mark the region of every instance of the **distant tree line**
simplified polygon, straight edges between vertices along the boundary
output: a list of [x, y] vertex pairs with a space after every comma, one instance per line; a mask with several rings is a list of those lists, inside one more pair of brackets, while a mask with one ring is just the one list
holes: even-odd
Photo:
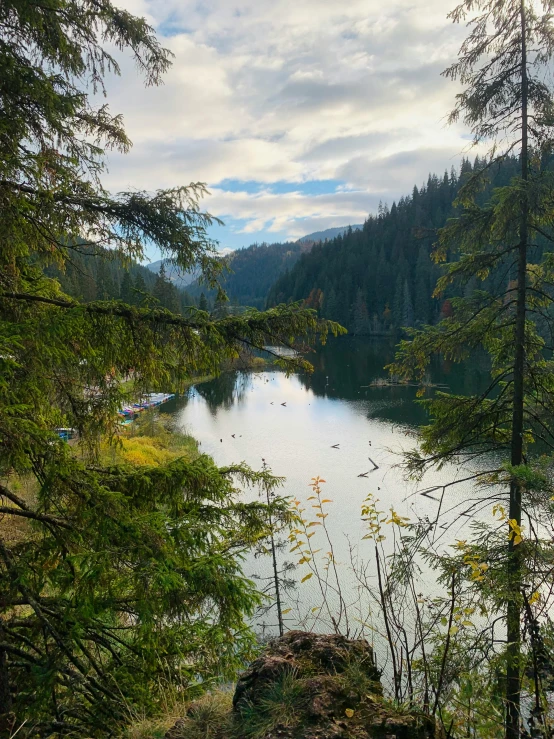
[[166, 308], [176, 313], [184, 313], [188, 307], [197, 305], [198, 300], [185, 290], [174, 285], [167, 277], [163, 261], [158, 274], [133, 261], [124, 264], [122, 260], [108, 251], [102, 250], [99, 258], [98, 248], [93, 249], [84, 245], [80, 250], [74, 250], [71, 258], [64, 266], [63, 272], [53, 266], [46, 268], [48, 276], [56, 277], [65, 293], [84, 302], [91, 302], [97, 300], [121, 300], [128, 304], [137, 306], [156, 305]]
[[[316, 245], [301, 256], [295, 265], [280, 276], [268, 292], [267, 306], [301, 300], [327, 318], [337, 321], [356, 334], [394, 334], [402, 327], [414, 327], [434, 323], [451, 314], [453, 291], [437, 299], [432, 296], [434, 286], [440, 274], [440, 268], [431, 260], [430, 255], [437, 231], [448, 219], [457, 215], [457, 208], [453, 203], [461, 186], [473, 172], [482, 168], [483, 164], [478, 157], [473, 164], [465, 158], [458, 172], [453, 168], [442, 177], [430, 175], [425, 186], [413, 188], [412, 194], [393, 203], [391, 207], [380, 205], [378, 214], [367, 219], [362, 230], [349, 229], [346, 234]], [[493, 187], [505, 186], [518, 171], [518, 159], [508, 157], [491, 174], [491, 183], [478, 197], [484, 203]], [[466, 291], [472, 292], [475, 280], [466, 285]]]

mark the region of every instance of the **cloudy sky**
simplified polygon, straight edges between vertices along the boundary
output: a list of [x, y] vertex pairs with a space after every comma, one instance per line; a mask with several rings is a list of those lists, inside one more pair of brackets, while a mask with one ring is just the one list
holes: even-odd
[[213, 231], [222, 248], [293, 239], [316, 230], [363, 221], [382, 201], [389, 203], [425, 180], [430, 170], [439, 173], [457, 164], [469, 145], [464, 125], [446, 126], [445, 116], [452, 106], [457, 87], [439, 73], [454, 60], [465, 30], [445, 18], [451, 4], [448, 0], [160, 0], [119, 0], [118, 4], [149, 20], [163, 43], [176, 55], [162, 87], [145, 89], [131, 62], [123, 61], [123, 76], [109, 80], [108, 99], [113, 110], [122, 112], [134, 147], [128, 156], [111, 155], [106, 183], [112, 190], [155, 189], [199, 180], [207, 183], [212, 194], [203, 202], [207, 210], [225, 220], [225, 226]]

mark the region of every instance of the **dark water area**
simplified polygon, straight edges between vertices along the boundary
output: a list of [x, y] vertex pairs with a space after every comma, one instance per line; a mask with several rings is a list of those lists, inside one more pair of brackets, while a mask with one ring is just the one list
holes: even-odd
[[[384, 367], [394, 361], [397, 345], [395, 339], [341, 337], [331, 340], [308, 358], [315, 368], [313, 374], [300, 377], [301, 381], [318, 396], [348, 400], [371, 399], [375, 401], [381, 394], [383, 402], [375, 408], [376, 417], [395, 423], [417, 427], [427, 422], [427, 414], [417, 401], [415, 387], [398, 386], [378, 387], [368, 387], [372, 381], [390, 377]], [[486, 387], [488, 376], [488, 365], [486, 357], [475, 356], [462, 365], [437, 358], [431, 363], [428, 374], [431, 382], [450, 392], [457, 394], [472, 394]]]

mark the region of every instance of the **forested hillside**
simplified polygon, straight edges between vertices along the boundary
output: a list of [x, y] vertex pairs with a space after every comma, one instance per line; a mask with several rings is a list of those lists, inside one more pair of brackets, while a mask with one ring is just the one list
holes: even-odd
[[94, 251], [84, 246], [79, 250], [74, 250], [71, 259], [67, 261], [62, 271], [52, 266], [46, 269], [47, 274], [58, 279], [64, 292], [70, 296], [86, 302], [97, 300], [122, 300], [127, 303], [138, 306], [156, 302], [163, 307], [179, 312], [196, 302], [189, 293], [171, 283], [167, 277], [162, 263], [157, 275], [146, 267], [131, 260], [126, 266], [120, 258], [106, 250], [100, 250], [100, 259], [98, 247]]
[[[349, 230], [345, 235], [315, 246], [301, 257], [294, 267], [279, 278], [268, 294], [268, 306], [290, 301], [306, 300], [309, 306], [317, 308], [323, 316], [337, 321], [356, 334], [389, 334], [400, 328], [433, 323], [452, 310], [447, 296], [439, 301], [431, 296], [440, 270], [430, 259], [431, 246], [436, 239], [436, 232], [456, 211], [452, 204], [461, 185], [474, 170], [482, 166], [478, 158], [472, 165], [466, 158], [462, 163], [459, 173], [453, 169], [441, 178], [430, 174], [426, 186], [414, 188], [410, 196], [403, 197], [390, 207], [382, 206], [376, 216], [370, 216], [361, 230]], [[517, 159], [508, 159], [492, 173], [493, 185], [497, 187], [507, 183], [517, 171]], [[488, 188], [480, 197], [486, 200]]]
[[[221, 285], [225, 290], [231, 302], [260, 309], [264, 307], [269, 290], [277, 278], [286, 270], [290, 270], [295, 264], [303, 253], [309, 250], [312, 246], [297, 242], [270, 244], [255, 244], [243, 249], [236, 250], [228, 257], [229, 271], [220, 278]], [[187, 288], [193, 296], [199, 298], [203, 291], [209, 300], [214, 300], [216, 291], [209, 291], [200, 283], [196, 282]]]

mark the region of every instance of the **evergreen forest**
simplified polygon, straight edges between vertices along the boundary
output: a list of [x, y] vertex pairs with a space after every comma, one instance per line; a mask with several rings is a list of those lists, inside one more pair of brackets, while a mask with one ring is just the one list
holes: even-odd
[[[308, 251], [311, 246], [300, 242], [288, 242], [290, 243], [260, 244], [254, 244], [248, 247], [234, 251], [225, 259], [226, 271], [221, 275], [220, 283], [232, 303], [244, 306], [249, 306], [262, 310], [265, 306], [268, 293], [277, 277], [294, 266], [302, 253]], [[202, 283], [196, 282], [187, 288], [192, 296], [199, 298], [203, 292], [206, 298], [213, 302], [216, 297], [216, 290], [208, 291]]]
[[[361, 230], [350, 230], [344, 235], [314, 246], [310, 251], [302, 255], [295, 266], [279, 277], [268, 292], [267, 305], [301, 300], [324, 316], [337, 321], [357, 335], [381, 335], [394, 334], [402, 328], [435, 323], [452, 312], [451, 299], [456, 293], [451, 289], [439, 297], [433, 297], [433, 289], [442, 269], [430, 258], [438, 230], [460, 211], [454, 204], [461, 187], [471, 178], [472, 172], [479, 172], [485, 164], [477, 157], [472, 164], [467, 158], [463, 160], [459, 172], [452, 169], [441, 177], [430, 175], [426, 184], [420, 187], [414, 186], [412, 193], [389, 205], [381, 205], [376, 216], [369, 216]], [[494, 187], [500, 187], [508, 183], [518, 168], [517, 158], [506, 158], [492, 168], [490, 181], [478, 198], [483, 203]], [[468, 293], [476, 286], [473, 280], [463, 289]]]
[[106, 250], [99, 251], [86, 246], [80, 247], [78, 241], [73, 249], [71, 258], [62, 266], [50, 265], [45, 269], [45, 273], [57, 279], [65, 293], [84, 302], [91, 302], [95, 300], [121, 300], [127, 304], [139, 306], [151, 303], [180, 313], [196, 303], [195, 299], [185, 290], [174, 285], [167, 277], [163, 262], [157, 275], [146, 267], [134, 261], [124, 262], [118, 254], [113, 254]]

